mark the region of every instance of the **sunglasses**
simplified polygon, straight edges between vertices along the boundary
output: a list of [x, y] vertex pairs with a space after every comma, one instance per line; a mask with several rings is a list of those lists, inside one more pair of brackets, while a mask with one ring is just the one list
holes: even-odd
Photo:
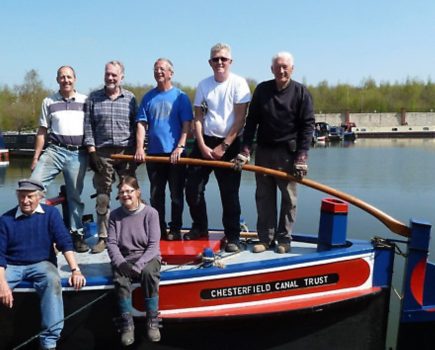
[[225, 57], [214, 57], [210, 59], [213, 63], [218, 63], [220, 61], [224, 63], [229, 61], [232, 59]]

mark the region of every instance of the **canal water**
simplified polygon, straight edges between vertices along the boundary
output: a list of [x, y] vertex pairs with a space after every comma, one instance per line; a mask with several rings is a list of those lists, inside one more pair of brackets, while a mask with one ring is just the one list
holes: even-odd
[[[408, 225], [410, 218], [423, 219], [435, 224], [435, 139], [359, 139], [354, 143], [338, 144], [334, 145], [320, 144], [313, 147], [309, 154], [309, 171], [308, 178], [346, 193], [357, 197], [383, 211], [400, 221]], [[308, 187], [298, 186], [299, 200], [295, 233], [317, 234], [320, 214], [320, 204], [322, 199], [330, 196]], [[2, 213], [16, 204], [14, 191], [18, 179], [30, 176], [29, 164], [32, 158], [10, 156], [10, 166], [0, 169], [0, 212]], [[383, 224], [360, 209], [350, 206], [348, 221], [348, 237], [368, 239], [376, 236], [399, 239], [404, 238], [392, 233]], [[256, 216], [255, 197], [255, 178], [253, 173], [244, 172], [240, 191], [242, 214], [249, 229], [255, 230]], [[212, 175], [206, 193], [210, 228], [221, 228], [221, 205], [215, 179]], [[86, 207], [85, 213], [93, 214], [95, 202], [90, 197], [94, 192], [92, 185], [92, 172], [88, 171], [83, 197]], [[144, 164], [137, 169], [144, 199], [149, 202], [149, 185], [145, 167]], [[59, 176], [48, 190], [47, 197], [57, 196], [63, 177]], [[394, 277], [395, 287], [400, 295], [401, 283], [401, 275]], [[190, 224], [190, 216], [186, 205], [184, 216], [184, 223], [187, 228]], [[394, 347], [395, 330], [391, 329], [388, 345]], [[435, 253], [435, 241], [431, 240], [430, 252]], [[393, 292], [393, 301], [399, 306], [399, 300]], [[394, 307], [392, 317], [398, 318]], [[112, 208], [118, 204], [112, 200]], [[400, 260], [397, 270], [403, 266]]]

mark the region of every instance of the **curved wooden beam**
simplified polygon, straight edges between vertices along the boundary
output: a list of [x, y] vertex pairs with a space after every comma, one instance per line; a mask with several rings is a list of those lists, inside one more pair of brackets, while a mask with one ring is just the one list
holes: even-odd
[[[245, 164], [242, 168], [244, 170], [271, 176], [290, 181], [294, 181], [306, 186], [320, 191], [326, 193], [343, 200], [365, 211], [375, 217], [391, 230], [392, 232], [405, 237], [411, 237], [411, 231], [409, 227], [375, 207], [363, 201], [358, 198], [312, 180], [305, 178], [299, 179], [283, 171], [263, 167], [249, 164]], [[234, 163], [222, 161], [208, 160], [190, 158], [180, 158], [179, 164], [195, 165], [225, 168], [232, 168]], [[170, 163], [170, 157], [145, 156], [145, 162], [149, 162]], [[114, 159], [133, 161], [134, 157], [130, 155], [114, 155], [110, 156]]]

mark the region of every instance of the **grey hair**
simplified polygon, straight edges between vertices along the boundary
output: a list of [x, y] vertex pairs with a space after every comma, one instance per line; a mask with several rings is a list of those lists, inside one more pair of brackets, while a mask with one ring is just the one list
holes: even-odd
[[73, 74], [74, 78], [76, 78], [76, 74], [74, 69], [72, 69], [74, 68], [68, 65], [64, 65], [60, 67], [59, 67], [57, 71], [57, 76], [59, 76], [60, 72], [63, 68], [67, 68], [71, 70]]
[[216, 43], [210, 50], [210, 58], [212, 58], [214, 53], [215, 53], [221, 50], [225, 50], [228, 52], [229, 56], [228, 58], [231, 58], [231, 48], [228, 44], [222, 43]]
[[125, 69], [123, 63], [117, 60], [113, 60], [108, 62], [107, 61], [106, 66], [110, 64], [111, 65], [119, 67], [121, 70], [122, 75], [124, 75]]
[[272, 57], [272, 64], [273, 66], [277, 59], [282, 58], [283, 58], [289, 61], [290, 65], [290, 66], [294, 66], [294, 59], [292, 54], [288, 52], [282, 51], [284, 52], [279, 52]]
[[161, 57], [157, 59], [154, 64], [158, 63], [156, 62], [162, 61], [166, 62], [169, 67], [169, 69], [173, 74], [174, 72], [174, 66], [171, 60], [168, 59], [163, 57]]

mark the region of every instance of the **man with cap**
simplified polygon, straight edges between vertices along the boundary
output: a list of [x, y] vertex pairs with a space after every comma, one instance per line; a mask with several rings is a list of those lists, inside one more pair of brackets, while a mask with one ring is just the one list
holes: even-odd
[[61, 280], [57, 267], [57, 261], [54, 246], [63, 253], [72, 273], [68, 283], [77, 290], [85, 285], [86, 281], [79, 268], [74, 255], [72, 238], [64, 224], [60, 214], [56, 208], [40, 203], [43, 196], [44, 187], [42, 183], [33, 179], [23, 179], [18, 182], [17, 194], [18, 206], [4, 213], [0, 218], [0, 303], [9, 308], [13, 307], [14, 300], [12, 290], [24, 280], [31, 281], [40, 298], [41, 323], [40, 344], [41, 349], [55, 349], [63, 327], [64, 314], [61, 287]]

